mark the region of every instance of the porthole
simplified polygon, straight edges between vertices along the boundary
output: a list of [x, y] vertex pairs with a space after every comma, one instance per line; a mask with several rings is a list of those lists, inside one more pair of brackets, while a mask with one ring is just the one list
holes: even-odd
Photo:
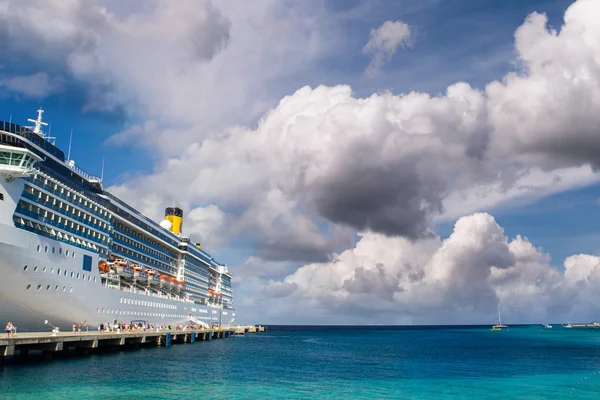
[[29, 290], [30, 289], [32, 285], [30, 284], [29, 283], [26, 287], [26, 290]]
[[59, 285], [56, 285], [55, 288], [55, 290], [58, 290], [59, 289]]
[[45, 246], [45, 253], [48, 253], [48, 246]]
[[37, 252], [40, 252], [41, 248], [40, 244], [39, 246], [38, 244], [36, 248]]
[[46, 290], [50, 290], [50, 285], [47, 285], [46, 288]]
[[68, 248], [65, 252], [65, 255], [68, 256], [69, 255], [69, 251]]
[[58, 253], [61, 254], [62, 254], [62, 248], [59, 248]]
[[91, 281], [91, 276], [88, 276], [88, 282]]
[[45, 265], [42, 269], [42, 270], [45, 274], [46, 271], [46, 269]]
[[28, 266], [26, 264], [23, 268], [24, 271], [27, 271], [28, 270]]
[[71, 288], [70, 286], [69, 291], [72, 292], [73, 290], [72, 286]]
[[80, 279], [80, 273], [77, 273], [76, 278], [79, 279]]
[[68, 271], [66, 270], [65, 269], [63, 273], [65, 277], [68, 275]]
[[59, 267], [57, 270], [57, 274], [60, 275], [61, 271]]
[[42, 286], [43, 285], [39, 284], [37, 286], [37, 290], [40, 290]]
[[37, 264], [35, 267], [34, 265], [34, 272], [37, 272], [38, 268]]
[[96, 282], [97, 280], [96, 276], [95, 278], [94, 276], [93, 281]]
[[72, 254], [73, 259], [74, 258], [76, 254], [74, 251]]
[[52, 252], [54, 255], [55, 251], [55, 247], [52, 247]]
[[63, 286], [62, 290], [64, 291], [62, 292], [66, 291], [66, 286]]
[[100, 313], [100, 308], [97, 308], [97, 313]]
[[71, 272], [70, 275], [71, 278], [75, 277], [74, 276], [74, 272]]
[[51, 268], [50, 272], [53, 273], [54, 273], [54, 267], [51, 267]]

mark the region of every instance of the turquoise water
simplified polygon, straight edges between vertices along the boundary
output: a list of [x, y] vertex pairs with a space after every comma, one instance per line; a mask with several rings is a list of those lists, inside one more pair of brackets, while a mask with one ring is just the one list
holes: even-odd
[[0, 368], [0, 398], [30, 398], [83, 399], [88, 398], [147, 399], [209, 399], [273, 397], [289, 399], [319, 398], [388, 399], [598, 399], [600, 395], [600, 330], [528, 327], [511, 327], [509, 331], [492, 332], [486, 327], [271, 327], [267, 333], [161, 348], [150, 348], [59, 359], [52, 361], [36, 360], [9, 362]]

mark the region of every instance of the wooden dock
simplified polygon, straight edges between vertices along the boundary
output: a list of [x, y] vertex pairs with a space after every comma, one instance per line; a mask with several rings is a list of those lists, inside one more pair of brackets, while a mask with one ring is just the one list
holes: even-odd
[[[233, 337], [239, 328], [236, 326], [228, 328], [211, 329], [161, 330], [103, 331], [77, 332], [31, 332], [19, 333], [9, 338], [5, 334], [0, 337], [0, 360], [13, 356], [27, 357], [32, 352], [42, 352], [46, 358], [52, 358], [53, 354], [67, 354], [72, 351], [85, 354], [96, 349], [105, 350], [129, 347], [152, 346], [169, 346], [173, 344], [194, 343], [198, 341], [206, 341]], [[255, 328], [253, 333], [266, 331]], [[245, 333], [250, 333], [249, 327]]]

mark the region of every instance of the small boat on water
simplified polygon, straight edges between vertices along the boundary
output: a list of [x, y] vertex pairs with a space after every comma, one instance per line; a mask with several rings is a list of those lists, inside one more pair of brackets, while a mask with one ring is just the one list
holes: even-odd
[[499, 320], [498, 324], [493, 326], [491, 329], [493, 331], [498, 331], [509, 328], [508, 327], [502, 323], [502, 319], [500, 309], [500, 305], [498, 302], [498, 320]]
[[573, 328], [572, 324], [570, 322], [565, 325], [563, 325], [563, 328]]
[[542, 324], [542, 327], [548, 329], [552, 329], [552, 325], [548, 324]]

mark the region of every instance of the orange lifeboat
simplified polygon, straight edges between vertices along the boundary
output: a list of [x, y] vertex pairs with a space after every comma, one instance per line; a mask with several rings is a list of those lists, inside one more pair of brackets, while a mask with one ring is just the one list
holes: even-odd
[[156, 271], [149, 269], [146, 270], [148, 277], [148, 282], [152, 285], [156, 285], [160, 283], [160, 281], [159, 277], [156, 272]]
[[177, 279], [175, 277], [171, 277], [169, 278], [170, 284], [173, 287], [177, 285]]
[[176, 281], [176, 283], [178, 287], [179, 290], [181, 290], [185, 289], [185, 285], [186, 286], [185, 282], [181, 281]]
[[121, 277], [128, 278], [132, 278], [134, 274], [134, 271], [128, 263], [124, 260], [117, 260], [116, 262], [115, 260], [115, 265], [117, 272]]
[[110, 271], [110, 269], [108, 263], [104, 261], [100, 261], [98, 266], [101, 273], [109, 273]]
[[144, 282], [148, 281], [148, 275], [145, 270], [144, 268], [143, 268], [139, 265], [135, 265], [133, 266], [134, 274], [134, 278], [138, 281]]
[[161, 285], [166, 286], [170, 285], [170, 278], [166, 275], [162, 275], [161, 273], [160, 277], [160, 281]]

